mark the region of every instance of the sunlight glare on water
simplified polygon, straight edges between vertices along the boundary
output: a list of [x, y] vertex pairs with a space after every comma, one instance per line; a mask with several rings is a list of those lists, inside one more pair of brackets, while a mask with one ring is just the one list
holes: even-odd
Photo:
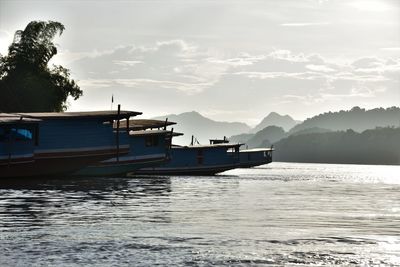
[[377, 166], [285, 163], [273, 163], [258, 168], [233, 170], [214, 177], [151, 177], [76, 179], [64, 179], [41, 181], [1, 182], [0, 190], [0, 265], [44, 265], [82, 265], [95, 264], [100, 266], [123, 265], [151, 266], [158, 265], [192, 266], [294, 265], [400, 265], [400, 166]]

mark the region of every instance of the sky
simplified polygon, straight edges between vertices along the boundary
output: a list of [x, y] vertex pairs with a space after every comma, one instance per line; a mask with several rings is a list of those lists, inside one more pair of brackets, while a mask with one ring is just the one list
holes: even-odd
[[76, 81], [85, 94], [76, 101], [69, 99], [69, 111], [106, 110], [111, 109], [111, 96], [114, 95], [114, 109], [119, 102], [123, 109], [142, 111], [147, 118], [156, 116], [195, 110], [212, 119], [223, 121], [239, 121], [254, 125], [272, 111], [289, 115], [298, 120], [303, 120], [323, 112], [345, 110], [358, 106], [368, 109], [379, 107], [400, 106], [400, 1], [396, 0], [224, 0], [150, 0], [122, 1], [58, 0], [44, 1], [0, 0], [0, 54], [5, 54], [16, 30], [22, 30], [31, 20], [52, 20], [62, 22], [66, 29], [63, 34], [55, 39], [58, 46], [58, 53], [52, 60], [52, 64], [60, 64], [70, 69], [72, 78]]

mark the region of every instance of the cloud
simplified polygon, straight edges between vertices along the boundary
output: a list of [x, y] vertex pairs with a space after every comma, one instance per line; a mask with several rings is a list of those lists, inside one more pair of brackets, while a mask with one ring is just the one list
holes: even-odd
[[308, 64], [310, 65], [306, 65], [306, 68], [313, 71], [324, 72], [332, 72], [335, 70], [331, 68], [324, 65], [320, 65]]
[[387, 2], [378, 0], [356, 0], [358, 1], [353, 1], [348, 3], [348, 5], [360, 11], [369, 12], [383, 12], [387, 11], [391, 9], [391, 7]]
[[314, 26], [327, 25], [331, 24], [328, 22], [304, 22], [300, 23], [286, 23], [280, 24], [280, 26], [287, 27], [301, 27]]
[[247, 112], [249, 117], [265, 116], [265, 109], [284, 112], [289, 108], [293, 110], [313, 110], [317, 107], [323, 110], [330, 106], [345, 105], [349, 106], [378, 103], [393, 103], [398, 93], [400, 66], [400, 59], [384, 59], [376, 57], [363, 57], [348, 63], [337, 62], [325, 58], [318, 54], [293, 53], [288, 50], [279, 49], [260, 54], [241, 53], [230, 55], [208, 50], [181, 40], [171, 40], [144, 47], [134, 46], [122, 46], [106, 52], [97, 52], [76, 61], [71, 69], [79, 72], [79, 84], [85, 92], [84, 98], [96, 98], [96, 91], [104, 91], [103, 96], [120, 93], [123, 97], [119, 98], [126, 106], [135, 103], [147, 103], [144, 108], [154, 109], [159, 106], [166, 113], [198, 110], [213, 117], [214, 119], [245, 118]]
[[400, 47], [383, 47], [385, 48], [380, 48], [380, 50], [387, 51], [400, 51]]
[[142, 87], [157, 87], [161, 89], [176, 90], [191, 95], [200, 92], [217, 80], [220, 75], [222, 74], [229, 65], [219, 64], [210, 60], [208, 56], [199, 51], [197, 47], [182, 40], [172, 40], [168, 41], [161, 41], [152, 46], [143, 47], [133, 46], [126, 46], [118, 47], [110, 51], [93, 53], [89, 56], [76, 61], [71, 65], [71, 69], [77, 70], [79, 74], [78, 78], [83, 81], [84, 85], [89, 86], [93, 83], [93, 79], [107, 80], [103, 86], [123, 86], [133, 88], [137, 86]]

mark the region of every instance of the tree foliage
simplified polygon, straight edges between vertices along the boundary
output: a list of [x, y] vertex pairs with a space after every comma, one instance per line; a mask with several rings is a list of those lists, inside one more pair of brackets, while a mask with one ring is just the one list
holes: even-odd
[[70, 74], [69, 70], [61, 66], [53, 66], [49, 69], [48, 64], [52, 57], [57, 54], [57, 47], [52, 41], [57, 34], [61, 35], [65, 28], [62, 23], [51, 21], [32, 21], [27, 25], [25, 29], [16, 31], [13, 42], [9, 47], [8, 51], [8, 55], [0, 56], [0, 111], [5, 112], [41, 112], [64, 111], [67, 107], [66, 103], [68, 96], [72, 96], [75, 100], [81, 96], [82, 92], [74, 80], [70, 79]]
[[295, 162], [332, 163], [374, 164], [393, 164], [400, 165], [400, 128], [388, 127], [365, 130], [361, 134], [350, 129], [343, 131], [320, 133], [310, 133], [294, 135], [285, 138], [274, 144], [275, 150], [273, 157], [274, 161]]
[[366, 110], [357, 106], [348, 111], [342, 110], [338, 112], [327, 112], [313, 117], [306, 120], [302, 123], [297, 125], [290, 130], [289, 134], [312, 128], [320, 128], [335, 131], [340, 131], [349, 129], [353, 129], [354, 131], [361, 132], [367, 129], [372, 129], [376, 127], [380, 127], [393, 126], [398, 127], [400, 124], [400, 107], [378, 108]]

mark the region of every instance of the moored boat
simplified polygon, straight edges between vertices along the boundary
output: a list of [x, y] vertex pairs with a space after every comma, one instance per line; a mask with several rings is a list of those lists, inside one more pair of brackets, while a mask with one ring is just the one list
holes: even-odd
[[[249, 168], [261, 165], [267, 164], [272, 162], [272, 155], [273, 149], [272, 147], [270, 148], [261, 148], [243, 149], [239, 151], [239, 157], [238, 168]], [[210, 139], [210, 144], [225, 144], [229, 143], [229, 141], [224, 135], [224, 139]]]
[[[109, 159], [95, 163], [75, 173], [78, 176], [114, 176], [119, 175], [124, 176], [128, 173], [133, 172], [141, 168], [157, 166], [168, 160], [168, 155], [170, 146], [171, 132], [164, 129], [168, 126], [176, 123], [156, 120], [131, 120], [129, 121], [122, 121], [119, 127], [121, 131], [129, 131], [129, 138], [130, 150], [126, 155]], [[118, 127], [114, 124], [114, 130]]]
[[240, 150], [239, 155], [240, 156], [239, 165], [240, 168], [249, 168], [261, 165], [267, 164], [272, 162], [272, 154], [273, 148], [255, 148], [253, 149], [248, 149]]
[[95, 162], [101, 161], [119, 155], [123, 155], [129, 152], [128, 136], [126, 132], [121, 132], [117, 135], [113, 132], [113, 120], [127, 119], [142, 113], [131, 111], [98, 111], [95, 112], [36, 113], [26, 113], [0, 114], [0, 177], [23, 177], [63, 175], [71, 173]]
[[183, 146], [173, 145], [170, 150], [170, 160], [157, 167], [148, 168], [144, 168], [137, 171], [136, 174], [157, 175], [214, 175], [218, 173], [237, 168], [247, 168], [270, 163], [272, 160], [272, 148], [264, 148], [240, 150], [240, 146], [244, 145], [239, 143], [235, 144], [229, 143], [229, 140], [225, 137], [222, 139], [211, 139], [209, 145], [195, 145], [193, 138], [190, 146]]
[[184, 146], [172, 145], [169, 154], [170, 160], [159, 166], [150, 168], [144, 168], [137, 171], [136, 174], [178, 175], [214, 175], [217, 173], [236, 168], [239, 161], [239, 147], [243, 144], [216, 143], [212, 143], [209, 145], [195, 145], [192, 138], [192, 143], [188, 146]]

